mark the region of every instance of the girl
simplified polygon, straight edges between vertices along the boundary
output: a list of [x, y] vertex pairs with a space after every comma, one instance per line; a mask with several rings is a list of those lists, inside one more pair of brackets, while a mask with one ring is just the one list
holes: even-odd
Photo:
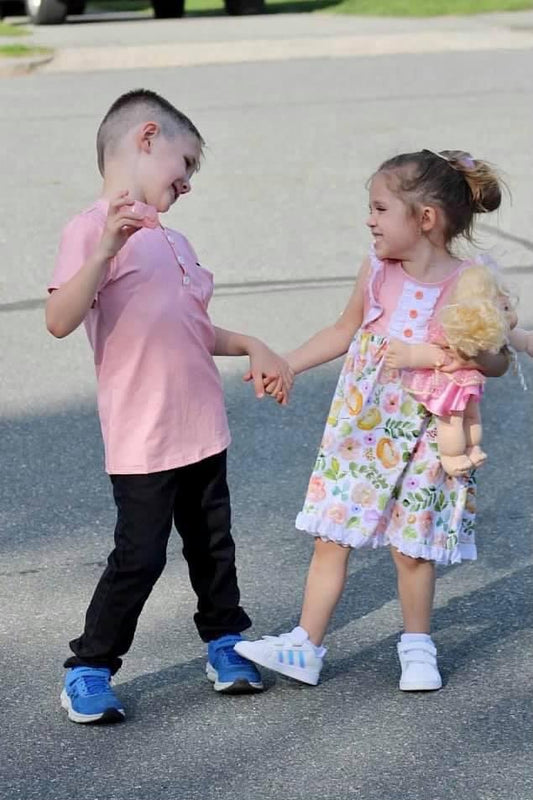
[[435, 580], [435, 563], [448, 564], [476, 558], [474, 538], [475, 488], [473, 475], [449, 477], [440, 466], [435, 420], [402, 386], [400, 369], [439, 368], [447, 371], [471, 365], [494, 377], [503, 374], [508, 366], [505, 354], [482, 354], [475, 363], [458, 361], [437, 344], [428, 344], [439, 310], [445, 305], [466, 263], [452, 255], [452, 245], [459, 236], [471, 239], [474, 215], [497, 209], [501, 201], [500, 182], [489, 166], [460, 151], [424, 151], [396, 156], [382, 164], [371, 179], [368, 226], [374, 239], [370, 255], [363, 263], [351, 297], [341, 317], [287, 357], [295, 374], [335, 358], [347, 351], [302, 512], [297, 516], [296, 527], [315, 536], [315, 547], [307, 579], [300, 624], [289, 633], [235, 645], [239, 655], [308, 684], [317, 685], [326, 649], [321, 645], [331, 617], [344, 587], [349, 554], [353, 548], [391, 546], [405, 631], [397, 647], [401, 666], [400, 689], [405, 691], [436, 690], [442, 685], [430, 628]]

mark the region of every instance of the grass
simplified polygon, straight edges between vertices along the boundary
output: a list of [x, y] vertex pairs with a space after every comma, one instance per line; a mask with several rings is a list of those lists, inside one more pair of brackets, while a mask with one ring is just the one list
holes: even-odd
[[0, 21], [0, 37], [15, 37], [24, 36], [29, 34], [29, 30], [26, 28], [20, 26], [16, 26]]
[[48, 54], [52, 52], [50, 49], [43, 47], [34, 47], [22, 44], [8, 44], [4, 45], [0, 45], [0, 58], [21, 58]]
[[[325, 11], [332, 13], [356, 15], [414, 17], [426, 17], [442, 15], [458, 15], [488, 13], [495, 11], [509, 11], [533, 8], [533, 0], [266, 0], [267, 13], [289, 13]], [[94, 11], [150, 11], [151, 7], [147, 0], [93, 0], [89, 8]], [[212, 16], [224, 13], [224, 0], [186, 0], [186, 16]]]
[[533, 0], [342, 0], [329, 9], [333, 13], [385, 16], [425, 17], [444, 15], [464, 15], [486, 13], [498, 11], [509, 11], [529, 9], [533, 8]]

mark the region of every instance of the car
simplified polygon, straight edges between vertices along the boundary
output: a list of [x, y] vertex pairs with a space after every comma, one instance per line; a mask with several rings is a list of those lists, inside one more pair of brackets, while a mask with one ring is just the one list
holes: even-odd
[[[86, 3], [85, 0], [25, 0], [21, 2], [17, 0], [0, 0], [0, 19], [6, 16], [15, 14], [26, 13], [32, 23], [36, 25], [50, 25], [63, 23], [68, 15], [80, 15], [84, 13]], [[178, 18], [184, 15], [185, 0], [150, 0], [156, 18]], [[265, 9], [265, 0], [224, 0], [226, 12], [231, 15], [238, 15], [262, 13]]]

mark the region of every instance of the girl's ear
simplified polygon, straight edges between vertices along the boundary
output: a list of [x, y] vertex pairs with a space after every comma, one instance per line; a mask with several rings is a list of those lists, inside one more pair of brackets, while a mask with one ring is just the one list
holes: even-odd
[[422, 231], [427, 233], [434, 229], [437, 222], [437, 211], [434, 207], [430, 206], [422, 207], [421, 212], [420, 223]]
[[138, 130], [135, 138], [138, 148], [144, 152], [150, 152], [155, 138], [160, 132], [160, 127], [158, 123], [150, 121], [143, 124]]

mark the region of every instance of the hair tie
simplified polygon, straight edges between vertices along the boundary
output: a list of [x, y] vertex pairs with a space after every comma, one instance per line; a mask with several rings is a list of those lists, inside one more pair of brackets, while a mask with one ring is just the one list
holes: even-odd
[[[475, 166], [475, 160], [470, 154], [466, 154], [460, 158], [454, 160], [454, 162], [458, 164], [467, 169], [473, 169]], [[432, 151], [428, 149], [424, 149], [422, 152], [430, 154], [439, 158], [445, 161], [454, 169], [456, 168], [452, 162], [450, 158], [440, 153]]]

